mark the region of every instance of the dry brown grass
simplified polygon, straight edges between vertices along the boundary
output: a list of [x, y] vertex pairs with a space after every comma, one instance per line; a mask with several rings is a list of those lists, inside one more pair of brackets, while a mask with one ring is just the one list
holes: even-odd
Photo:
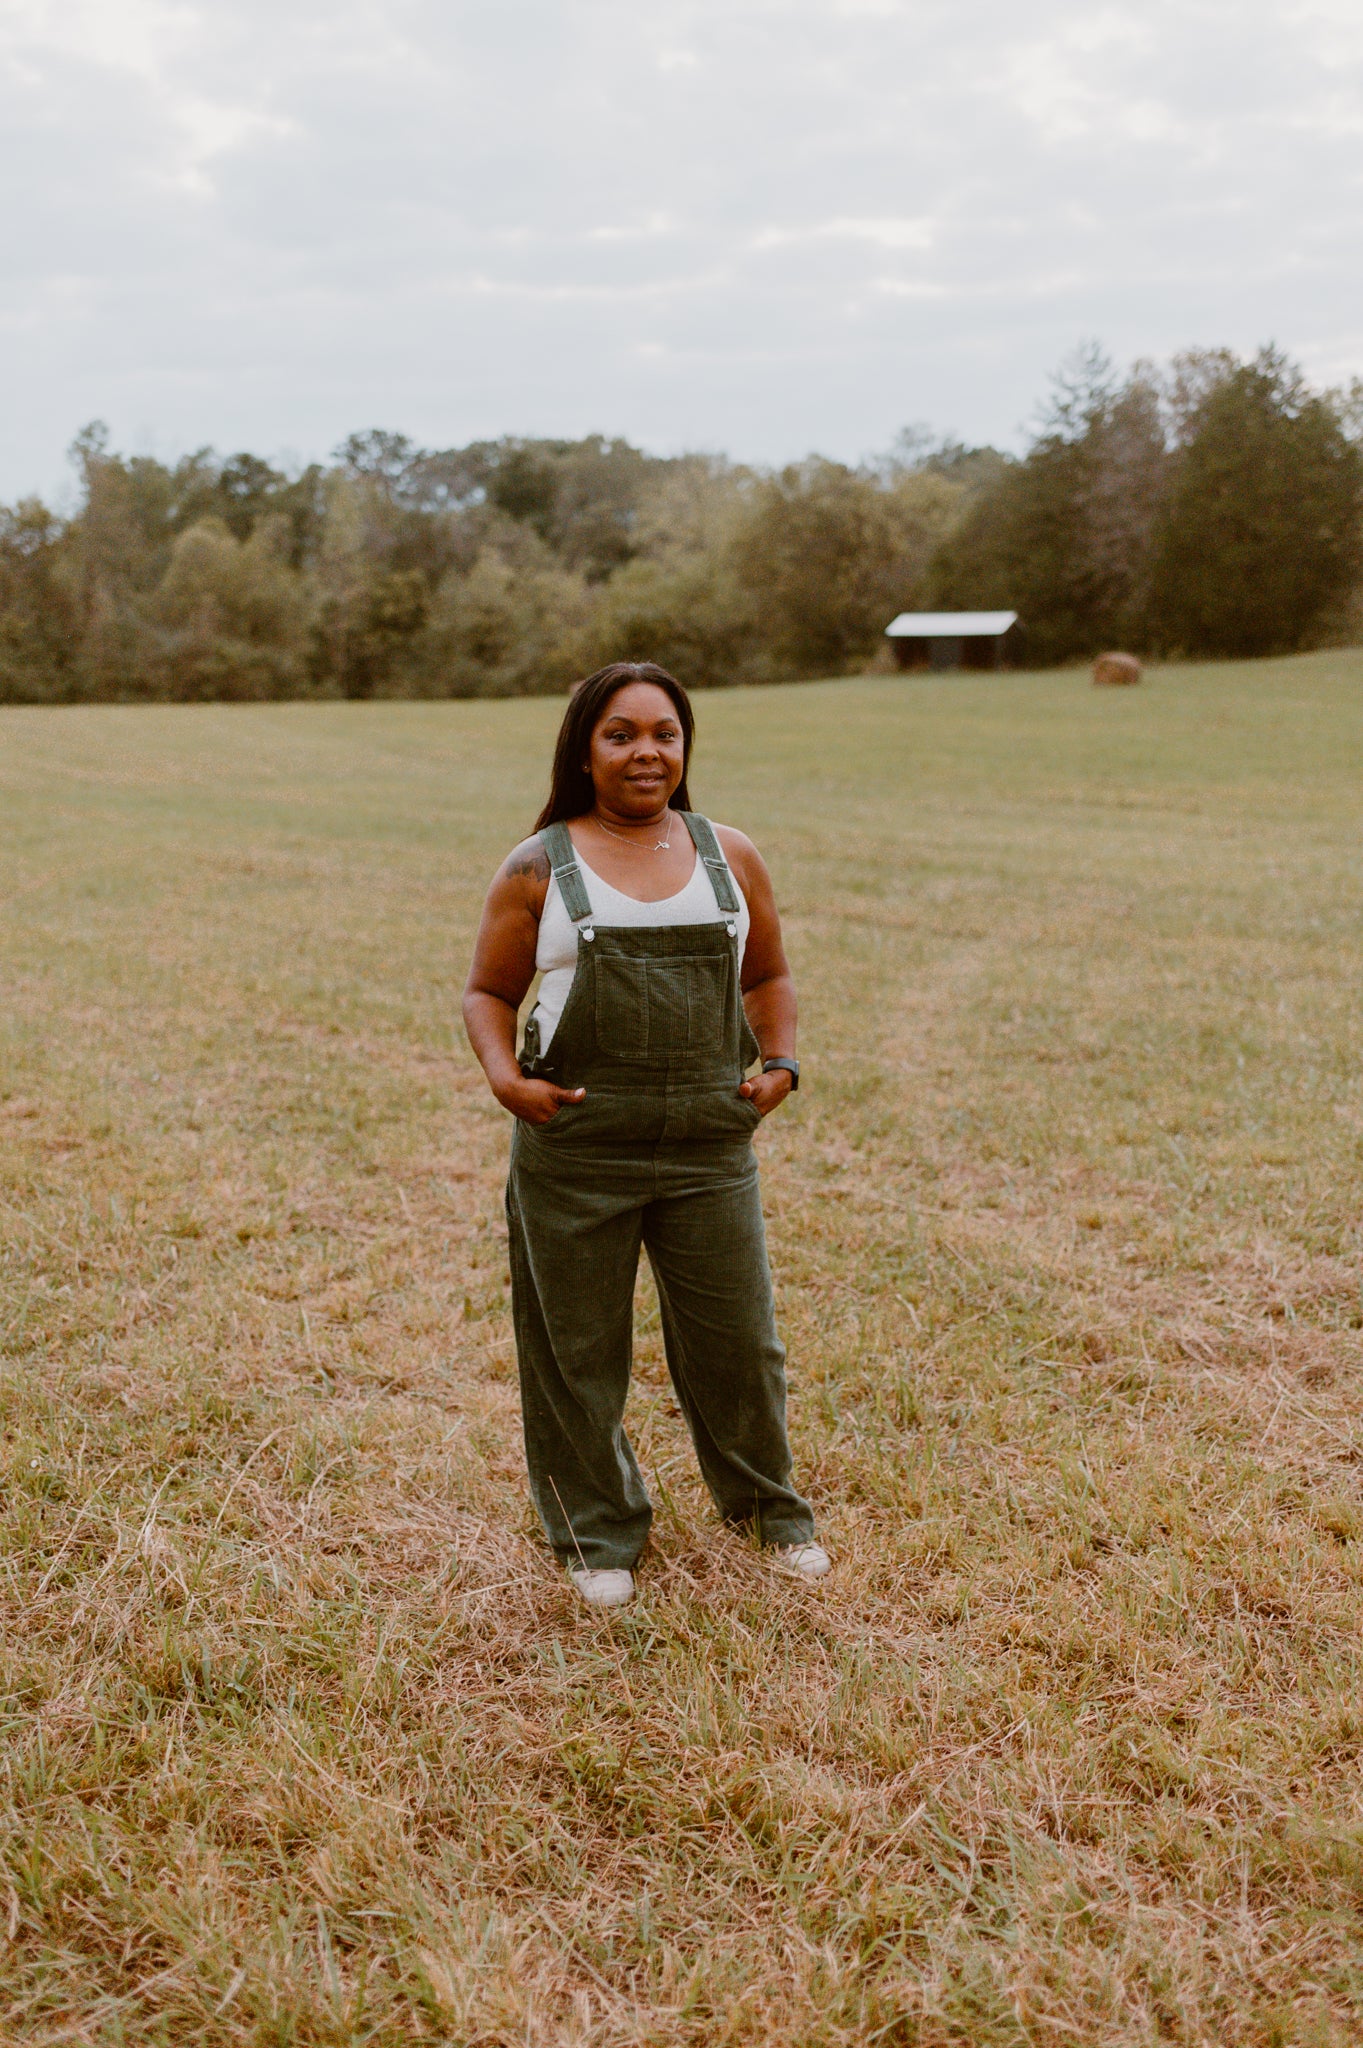
[[521, 1476], [499, 1199], [506, 1133], [451, 1022], [483, 876], [532, 813], [555, 704], [5, 712], [0, 718], [4, 991], [0, 1123], [4, 1781], [0, 1799], [0, 2039], [31, 2042], [788, 2044], [1351, 2043], [1363, 2028], [1360, 1356], [1359, 807], [1363, 663], [1354, 655], [1160, 676], [1120, 698], [1063, 678], [876, 680], [704, 700], [698, 800], [757, 835], [772, 857], [805, 996], [807, 1088], [762, 1138], [800, 1465], [839, 1563], [826, 1591], [786, 1586], [712, 1523], [668, 1392], [646, 1292], [633, 1427], [660, 1506], [640, 1604], [620, 1620], [583, 1615], [537, 1541]]

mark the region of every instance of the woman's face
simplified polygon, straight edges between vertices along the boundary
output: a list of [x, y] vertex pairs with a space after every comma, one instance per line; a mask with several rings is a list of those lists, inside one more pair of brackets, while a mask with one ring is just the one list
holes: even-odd
[[654, 683], [632, 682], [615, 693], [592, 732], [588, 766], [599, 803], [617, 815], [649, 817], [665, 806], [682, 779], [685, 765], [682, 728], [668, 693]]

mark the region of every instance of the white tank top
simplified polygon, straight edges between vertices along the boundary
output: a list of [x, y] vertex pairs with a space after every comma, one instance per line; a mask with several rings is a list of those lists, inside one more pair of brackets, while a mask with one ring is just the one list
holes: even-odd
[[[691, 877], [680, 892], [658, 901], [642, 902], [621, 892], [598, 876], [575, 848], [576, 859], [596, 922], [606, 927], [655, 927], [719, 922], [722, 918], [709, 873], [697, 852]], [[551, 877], [540, 921], [535, 966], [542, 976], [533, 1015], [538, 1024], [540, 1049], [547, 1053], [574, 978], [577, 964], [577, 930], [567, 913], [556, 878]], [[732, 877], [738, 901], [736, 946], [740, 970], [750, 923], [750, 910], [736, 877]]]

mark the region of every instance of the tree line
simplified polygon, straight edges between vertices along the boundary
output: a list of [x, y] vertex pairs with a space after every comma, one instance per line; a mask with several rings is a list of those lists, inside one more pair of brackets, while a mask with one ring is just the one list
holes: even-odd
[[900, 609], [1013, 608], [1022, 615], [1020, 658], [1050, 665], [1119, 644], [1150, 655], [1245, 656], [1363, 637], [1359, 520], [1363, 502], [1363, 386], [1316, 392], [1276, 349], [1244, 362], [1227, 350], [1189, 352], [1121, 375], [1091, 346], [1063, 368], [1022, 457], [906, 432], [886, 456], [854, 467], [820, 457], [766, 471], [712, 456], [654, 457], [620, 439], [501, 439], [435, 452], [381, 430], [351, 436], [328, 462], [289, 472], [253, 455], [199, 451], [174, 463], [116, 452], [98, 423], [75, 439], [76, 501], [63, 515], [33, 497], [0, 509], [0, 702], [507, 695], [556, 690], [610, 658], [654, 658], [698, 687], [842, 673], [878, 658], [886, 622]]

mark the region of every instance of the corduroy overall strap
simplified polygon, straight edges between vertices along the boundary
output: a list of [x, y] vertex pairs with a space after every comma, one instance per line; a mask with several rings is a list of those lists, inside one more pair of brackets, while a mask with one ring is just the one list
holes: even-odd
[[732, 876], [710, 821], [703, 815], [687, 811], [681, 813], [696, 847], [697, 853], [706, 866], [719, 910], [726, 916], [736, 915], [740, 908]]
[[562, 899], [570, 919], [576, 924], [592, 917], [591, 904], [566, 824], [556, 821], [541, 830], [539, 835], [552, 869], [553, 875], [558, 882]]

